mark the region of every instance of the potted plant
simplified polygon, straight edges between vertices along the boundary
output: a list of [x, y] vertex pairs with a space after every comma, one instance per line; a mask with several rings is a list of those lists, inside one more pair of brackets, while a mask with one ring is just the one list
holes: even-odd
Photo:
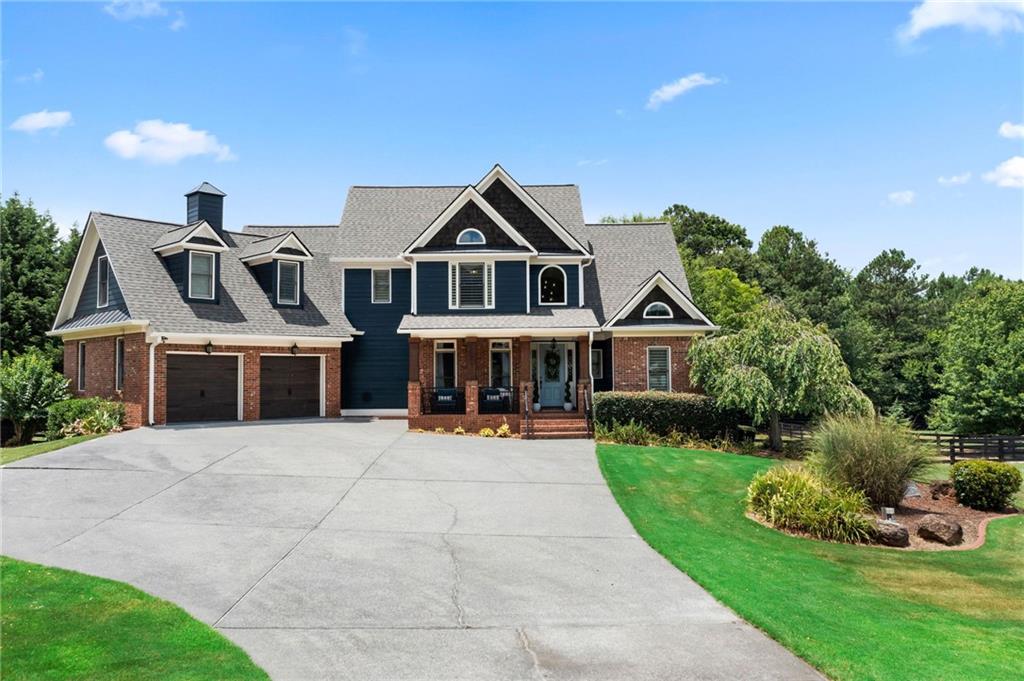
[[565, 382], [564, 403], [563, 407], [566, 412], [570, 412], [573, 408], [572, 397], [572, 382], [571, 378]]
[[533, 402], [533, 408], [534, 412], [539, 412], [541, 409], [538, 386], [536, 379], [532, 382]]

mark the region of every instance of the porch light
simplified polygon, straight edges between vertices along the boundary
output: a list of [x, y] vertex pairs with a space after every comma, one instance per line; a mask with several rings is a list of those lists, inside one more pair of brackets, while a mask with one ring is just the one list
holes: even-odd
[[299, 350], [297, 343], [294, 343], [292, 347], [291, 345], [290, 351], [292, 355], [297, 355]]
[[212, 341], [208, 341], [208, 342], [205, 346], [205, 350], [206, 354], [212, 354], [214, 347]]

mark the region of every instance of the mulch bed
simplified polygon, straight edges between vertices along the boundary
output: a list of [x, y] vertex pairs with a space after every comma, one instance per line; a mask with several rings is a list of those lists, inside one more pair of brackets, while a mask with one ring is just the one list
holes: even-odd
[[[921, 497], [905, 497], [896, 510], [894, 520], [907, 528], [910, 536], [910, 546], [902, 550], [965, 550], [980, 547], [984, 542], [985, 527], [990, 520], [1015, 514], [976, 510], [959, 504], [951, 489], [948, 494], [939, 494], [937, 499], [933, 499], [927, 483], [917, 483], [921, 493]], [[963, 532], [963, 542], [955, 546], [949, 546], [936, 542], [927, 541], [917, 536], [917, 530], [922, 518], [929, 514], [941, 515], [961, 525]]]

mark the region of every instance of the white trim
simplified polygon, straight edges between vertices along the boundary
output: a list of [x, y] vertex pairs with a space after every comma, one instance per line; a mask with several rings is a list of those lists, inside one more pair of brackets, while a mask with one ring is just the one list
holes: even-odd
[[[447, 293], [449, 310], [495, 310], [496, 290], [494, 279], [495, 275], [495, 262], [488, 258], [476, 258], [467, 260], [459, 259], [454, 259], [447, 265], [448, 275], [448, 288]], [[483, 306], [463, 307], [461, 301], [461, 268], [462, 264], [481, 264], [483, 268]], [[452, 273], [454, 268], [455, 275], [454, 288], [455, 296], [454, 307], [451, 295], [453, 288]], [[490, 300], [488, 303], [488, 291], [490, 291]]]
[[616, 327], [610, 330], [611, 337], [642, 337], [678, 335], [683, 336], [699, 336], [715, 332], [719, 327], [709, 327], [701, 325], [649, 325], [641, 326]]
[[[290, 260], [278, 259], [276, 262], [276, 289], [275, 293], [276, 299], [278, 305], [299, 305], [302, 298], [302, 276], [301, 272], [302, 268], [299, 262]], [[282, 265], [294, 266], [295, 270], [295, 301], [281, 300], [281, 285], [280, 287]]]
[[538, 202], [515, 180], [497, 163], [476, 185], [476, 190], [482, 195], [491, 185], [496, 180], [501, 179], [505, 185], [559, 237], [570, 248], [586, 252], [584, 246], [570, 233]]
[[80, 392], [86, 390], [86, 366], [84, 349], [86, 345], [86, 341], [82, 340], [78, 342], [76, 358], [76, 390]]
[[535, 264], [560, 264], [567, 265], [593, 262], [594, 256], [590, 255], [546, 254], [541, 253], [530, 257], [531, 262]]
[[[543, 266], [538, 273], [537, 279], [538, 283], [538, 306], [567, 306], [568, 293], [567, 280], [567, 274], [561, 266], [556, 264]], [[544, 273], [549, 269], [556, 269], [561, 273], [563, 282], [563, 296], [561, 302], [544, 302], [542, 299], [543, 292], [542, 287], [542, 280]]]
[[63, 293], [60, 305], [51, 331], [68, 320], [72, 318], [77, 307], [100, 239], [94, 223], [93, 213], [90, 213], [68, 281]]
[[413, 260], [424, 261], [479, 261], [483, 259], [494, 261], [521, 261], [530, 254], [523, 251], [504, 251], [483, 250], [479, 251], [465, 251], [461, 252], [453, 251], [418, 253], [408, 257]]
[[[451, 389], [458, 388], [458, 341], [450, 337], [436, 339], [433, 344], [432, 388], [437, 389], [437, 356], [439, 352], [453, 354], [453, 385]], [[445, 348], [439, 351], [437, 346], [439, 342], [451, 342], [453, 347], [450, 349]]]
[[507, 220], [490, 205], [474, 187], [467, 186], [430, 224], [400, 255], [412, 255], [413, 249], [426, 245], [433, 236], [462, 208], [471, 201], [477, 205], [488, 217], [518, 245], [528, 248], [531, 253], [536, 255], [537, 251]]
[[[590, 360], [590, 372], [591, 380], [597, 379], [602, 380], [604, 379], [603, 372], [603, 348], [597, 348], [591, 347], [590, 350], [591, 355]], [[594, 353], [597, 353], [600, 360], [598, 364], [601, 368], [601, 375], [599, 376], [594, 375], [593, 370], [593, 365]]]
[[[241, 258], [240, 261], [251, 266], [260, 264], [274, 260], [307, 261], [313, 259], [313, 255], [309, 250], [294, 232], [289, 232], [288, 235], [269, 252]], [[283, 254], [279, 253], [280, 249], [290, 247], [303, 251], [303, 255]], [[266, 239], [272, 239], [277, 237], [266, 237]]]
[[[487, 243], [486, 238], [480, 230], [475, 228], [466, 228], [459, 233], [456, 239], [456, 245], [471, 245], [469, 246], [484, 245]], [[462, 239], [464, 235], [471, 234], [469, 233], [474, 233], [480, 236], [480, 241], [476, 241], [463, 243]]]
[[578, 306], [582, 308], [584, 305], [584, 285], [583, 268], [587, 265], [582, 263], [577, 267], [578, 275], [578, 297], [579, 301]]
[[[216, 255], [213, 253], [189, 250], [187, 278], [187, 290], [189, 299], [202, 300], [216, 300], [217, 276], [217, 264]], [[211, 258], [211, 269], [210, 274], [211, 284], [209, 297], [193, 295], [192, 290], [192, 260], [195, 255], [199, 255]]]
[[[164, 257], [180, 252], [186, 248], [191, 249], [212, 252], [223, 252], [230, 249], [217, 232], [204, 219], [196, 223], [193, 229], [176, 241], [151, 250]], [[215, 240], [219, 245], [215, 246], [204, 244], [193, 244], [188, 241], [198, 236]]]
[[412, 263], [410, 290], [410, 313], [415, 315], [417, 312], [418, 300], [417, 302], [418, 292], [418, 286], [417, 282], [418, 276], [418, 272], [415, 259]]
[[525, 271], [526, 285], [526, 313], [530, 315], [531, 307], [530, 267], [530, 262], [526, 261]]
[[324, 337], [259, 335], [239, 334], [235, 335], [229, 334], [172, 333], [153, 333], [152, 337], [162, 338], [164, 342], [178, 344], [193, 344], [204, 345], [208, 342], [218, 345], [247, 346], [278, 346], [321, 347], [329, 348], [340, 347], [340, 344], [352, 340], [352, 337]]
[[342, 264], [346, 269], [363, 269], [375, 267], [387, 267], [395, 269], [411, 268], [410, 262], [400, 257], [385, 257], [353, 258], [334, 256], [329, 259], [330, 262]]
[[344, 315], [345, 310], [346, 278], [346, 269], [342, 266], [340, 274], [340, 309]]
[[151, 426], [155, 424], [154, 402], [155, 402], [155, 347], [163, 342], [158, 338], [149, 342], [148, 382], [148, 386], [147, 390], [148, 396], [148, 422]]
[[[236, 356], [238, 361], [237, 372], [237, 421], [244, 421], [244, 353], [232, 352], [220, 352], [216, 351], [208, 353], [204, 351], [186, 351], [170, 350], [165, 353], [165, 372], [166, 370], [166, 357], [170, 355], [222, 356]], [[165, 403], [168, 389], [167, 382], [165, 378], [164, 392], [165, 390]], [[165, 414], [165, 424], [166, 422], [166, 412]]]
[[[96, 309], [102, 309], [109, 306], [109, 289], [110, 273], [109, 260], [108, 256], [105, 254], [96, 258], [97, 267], [96, 280], [97, 289], [96, 294]], [[100, 280], [101, 262], [106, 263], [107, 280], [104, 293], [106, 299], [102, 306], [99, 301], [101, 288], [100, 285]]]
[[99, 336], [110, 335], [109, 330], [120, 330], [122, 334], [131, 330], [144, 330], [150, 323], [145, 320], [126, 320], [128, 321], [63, 330], [64, 331], [49, 331], [44, 334], [49, 337], [60, 337], [65, 340], [73, 340], [79, 338], [87, 338]]
[[[643, 319], [674, 319], [674, 313], [669, 305], [660, 301], [653, 301], [644, 308], [643, 315]], [[657, 315], [651, 314], [651, 309], [657, 306], [664, 308], [668, 312], [668, 316], [662, 315]]]
[[[512, 384], [514, 373], [514, 361], [513, 342], [511, 338], [502, 338], [500, 339], [490, 339], [488, 346], [488, 375], [487, 388], [492, 387], [493, 382], [491, 356], [494, 351], [494, 343], [509, 343], [508, 351], [509, 356], [509, 379], [510, 383], [509, 388], [516, 388]], [[506, 352], [502, 348], [499, 352]]]
[[566, 327], [552, 328], [530, 327], [500, 328], [459, 328], [403, 330], [399, 328], [396, 333], [416, 338], [437, 339], [443, 340], [461, 336], [492, 337], [498, 338], [528, 336], [539, 339], [549, 339], [553, 337], [576, 337], [586, 334], [591, 331], [597, 331], [599, 327]]
[[[370, 270], [371, 274], [371, 304], [390, 304], [392, 301], [392, 277], [390, 268], [374, 268]], [[387, 300], [376, 300], [376, 275], [380, 272], [387, 272], [387, 283], [388, 291]]]
[[658, 271], [628, 300], [620, 307], [618, 311], [607, 320], [602, 328], [610, 331], [614, 323], [623, 319], [655, 286], [659, 286], [678, 304], [694, 318], [704, 322], [709, 326], [700, 328], [710, 331], [715, 331], [720, 328], [715, 326], [678, 287], [666, 277], [662, 272]]
[[381, 408], [379, 409], [344, 409], [340, 412], [342, 417], [408, 417], [408, 409], [392, 408]]
[[124, 386], [124, 364], [125, 360], [124, 355], [125, 345], [125, 340], [123, 336], [119, 336], [115, 338], [115, 365], [114, 369], [115, 383], [115, 391], [122, 391]]
[[664, 349], [667, 353], [667, 387], [666, 392], [672, 392], [672, 356], [671, 347], [667, 346], [660, 346], [652, 345], [646, 347], [646, 366], [645, 366], [647, 378], [647, 390], [651, 391], [650, 378], [650, 353], [651, 349], [660, 350]]
[[309, 357], [315, 357], [319, 358], [319, 399], [318, 416], [325, 419], [326, 411], [326, 355], [322, 353], [306, 353], [294, 354], [290, 352], [269, 352], [267, 353], [259, 353], [259, 357], [269, 356], [292, 357], [296, 358]]

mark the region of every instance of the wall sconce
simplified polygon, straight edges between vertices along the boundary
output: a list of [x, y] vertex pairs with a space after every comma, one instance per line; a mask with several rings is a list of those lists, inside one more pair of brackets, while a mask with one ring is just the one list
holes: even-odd
[[206, 354], [212, 354], [214, 347], [212, 341], [209, 341], [205, 346], [205, 350]]
[[291, 346], [290, 351], [292, 355], [297, 355], [299, 350], [297, 343], [296, 343]]

